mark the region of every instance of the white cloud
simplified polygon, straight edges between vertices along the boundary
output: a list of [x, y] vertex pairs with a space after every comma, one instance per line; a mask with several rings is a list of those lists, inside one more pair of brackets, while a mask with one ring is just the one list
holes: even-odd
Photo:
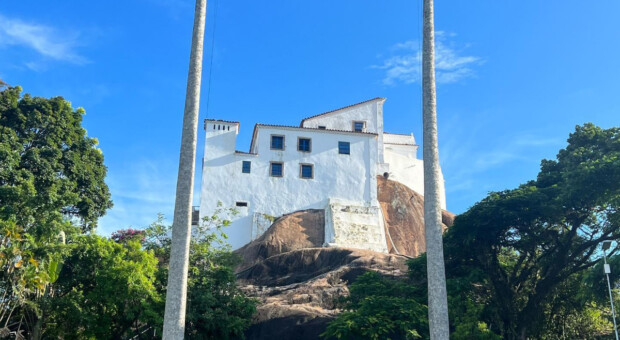
[[[447, 39], [456, 35], [438, 31], [435, 33], [435, 50], [436, 82], [445, 84], [458, 82], [463, 79], [474, 75], [473, 66], [481, 64], [483, 62], [481, 58], [473, 56], [461, 56], [462, 49], [456, 49], [453, 44]], [[420, 81], [422, 73], [422, 43], [414, 40], [395, 44], [391, 49], [393, 55], [384, 60], [382, 65], [374, 65], [370, 67], [385, 70], [385, 75], [382, 82], [386, 85], [394, 85], [399, 82], [407, 84]]]
[[[78, 44], [79, 32], [61, 32], [52, 27], [36, 23], [30, 23], [0, 15], [0, 47], [14, 45], [24, 46], [32, 49], [41, 55], [56, 60], [70, 62], [76, 64], [83, 64], [89, 61], [75, 51]], [[37, 69], [37, 64], [33, 62], [28, 62], [26, 66], [32, 69]]]
[[544, 131], [516, 131], [500, 136], [493, 135], [492, 123], [485, 123], [484, 114], [468, 118], [479, 122], [468, 129], [463, 129], [467, 124], [462, 117], [456, 115], [445, 121], [439, 137], [440, 143], [440, 159], [443, 172], [446, 179], [446, 191], [451, 194], [458, 193], [459, 196], [471, 191], [479, 190], [483, 195], [490, 188], [488, 181], [489, 175], [508, 170], [511, 166], [536, 170], [540, 161], [549, 150], [556, 150], [562, 147], [565, 143], [562, 139], [547, 136]]

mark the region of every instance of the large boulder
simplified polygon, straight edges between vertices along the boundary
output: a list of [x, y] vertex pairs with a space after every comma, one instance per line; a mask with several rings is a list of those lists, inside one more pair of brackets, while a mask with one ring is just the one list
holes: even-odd
[[242, 264], [236, 269], [239, 271], [262, 261], [272, 256], [299, 249], [321, 247], [324, 242], [324, 237], [325, 215], [324, 210], [314, 209], [310, 209], [291, 213], [278, 218], [273, 223], [263, 235], [235, 251], [242, 259]]
[[[380, 253], [366, 250], [343, 248], [324, 248], [325, 214], [323, 210], [304, 210], [285, 215], [277, 219], [263, 235], [236, 251], [243, 259], [237, 270], [238, 283], [247, 294], [260, 300], [252, 325], [246, 332], [246, 339], [317, 339], [326, 328], [328, 323], [340, 312], [335, 303], [336, 298], [348, 295], [348, 286], [358, 276], [369, 270], [376, 271], [386, 276], [401, 278], [407, 276], [406, 260], [425, 251], [423, 197], [403, 184], [378, 177], [378, 194], [386, 224], [386, 237], [390, 254]], [[442, 218], [445, 227], [452, 225], [454, 215], [444, 211]]]
[[[390, 253], [401, 254], [415, 257], [425, 252], [426, 246], [425, 242], [424, 223], [424, 197], [406, 186], [398, 182], [386, 179], [379, 175], [377, 179], [378, 185], [378, 199], [384, 215], [386, 227], [386, 237], [388, 245], [388, 250]], [[444, 229], [452, 225], [454, 221], [455, 215], [445, 210], [442, 213], [442, 221]]]

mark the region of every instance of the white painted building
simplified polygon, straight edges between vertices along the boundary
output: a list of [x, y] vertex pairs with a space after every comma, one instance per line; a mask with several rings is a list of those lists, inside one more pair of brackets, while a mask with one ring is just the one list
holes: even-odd
[[[255, 124], [249, 152], [236, 151], [236, 138], [240, 126], [238, 122], [206, 119], [204, 126], [206, 133], [201, 192], [200, 217], [212, 215], [220, 201], [224, 208], [232, 207], [239, 211], [226, 231], [233, 249], [239, 248], [262, 234], [270, 225], [274, 217], [304, 209], [326, 209], [325, 234], [326, 246], [342, 246], [387, 252], [383, 217], [377, 198], [377, 177], [389, 173], [389, 178], [400, 182], [423, 195], [423, 162], [416, 157], [418, 147], [412, 135], [389, 134], [383, 131], [383, 97], [367, 101], [304, 119], [299, 127], [262, 124]], [[445, 193], [442, 202], [445, 209]]]

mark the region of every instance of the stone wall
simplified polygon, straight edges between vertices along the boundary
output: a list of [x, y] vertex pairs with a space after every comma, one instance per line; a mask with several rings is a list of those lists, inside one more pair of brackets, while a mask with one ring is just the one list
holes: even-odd
[[380, 208], [375, 206], [362, 206], [353, 202], [330, 199], [326, 213], [326, 233], [325, 235], [326, 245], [332, 247], [346, 247], [369, 250], [386, 253], [388, 252], [382, 212]]

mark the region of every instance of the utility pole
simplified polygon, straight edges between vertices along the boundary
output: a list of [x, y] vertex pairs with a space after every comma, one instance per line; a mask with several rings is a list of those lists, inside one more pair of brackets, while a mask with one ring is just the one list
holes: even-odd
[[611, 241], [603, 241], [602, 247], [604, 258], [604, 271], [606, 276], [608, 288], [610, 299], [612, 314], [614, 329], [616, 340], [619, 340], [619, 337], [616, 322], [615, 309], [614, 307], [612, 291], [610, 283], [609, 274], [611, 273], [610, 266], [606, 261], [606, 251], [611, 247]]
[[440, 194], [440, 172], [437, 136], [436, 95], [434, 52], [434, 9], [433, 0], [422, 0], [424, 4], [423, 17], [423, 155], [424, 165], [424, 211], [427, 264], [428, 298], [428, 311], [430, 335], [431, 340], [449, 340], [449, 324], [443, 246], [442, 212]]
[[184, 336], [187, 289], [187, 283], [191, 229], [191, 221], [197, 136], [201, 82], [204, 37], [207, 0], [196, 0], [190, 58], [183, 122], [182, 134], [172, 233], [171, 249], [163, 330], [163, 340], [182, 340]]

